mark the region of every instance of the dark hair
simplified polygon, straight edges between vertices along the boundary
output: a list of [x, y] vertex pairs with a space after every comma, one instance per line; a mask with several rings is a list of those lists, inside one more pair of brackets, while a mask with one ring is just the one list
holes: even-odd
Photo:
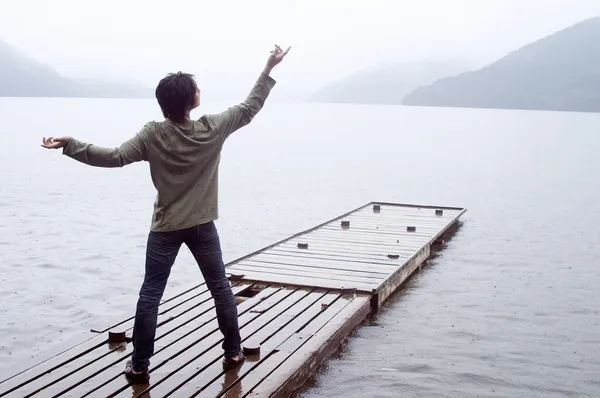
[[160, 81], [156, 88], [155, 94], [164, 117], [176, 122], [183, 122], [185, 118], [185, 114], [194, 106], [197, 86], [192, 74], [180, 72], [169, 74]]

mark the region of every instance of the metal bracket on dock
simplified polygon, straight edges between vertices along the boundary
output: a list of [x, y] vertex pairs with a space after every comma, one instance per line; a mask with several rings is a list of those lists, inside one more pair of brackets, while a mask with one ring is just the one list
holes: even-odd
[[121, 332], [117, 332], [109, 331], [108, 334], [108, 342], [112, 344], [113, 343], [122, 343], [127, 342], [126, 332], [125, 331]]

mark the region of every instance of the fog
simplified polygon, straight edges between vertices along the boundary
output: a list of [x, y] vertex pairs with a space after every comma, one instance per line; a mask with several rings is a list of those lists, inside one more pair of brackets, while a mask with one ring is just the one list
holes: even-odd
[[0, 20], [0, 37], [68, 77], [106, 77], [135, 80], [152, 87], [167, 72], [181, 70], [195, 73], [204, 92], [216, 90], [233, 94], [247, 90], [262, 67], [273, 45], [293, 46], [288, 58], [273, 74], [279, 82], [277, 94], [291, 98], [308, 94], [328, 82], [361, 69], [384, 63], [428, 60], [463, 59], [479, 67], [527, 43], [589, 17], [600, 15], [600, 0], [410, 0], [345, 0], [281, 0], [225, 1], [173, 0], [169, 2], [154, 0], [107, 0], [99, 1], [63, 0], [21, 0], [15, 3], [4, 0]]

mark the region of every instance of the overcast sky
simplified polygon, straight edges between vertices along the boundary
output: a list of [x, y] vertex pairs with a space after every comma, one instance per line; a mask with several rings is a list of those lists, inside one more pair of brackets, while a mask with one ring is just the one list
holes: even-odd
[[1, 0], [0, 38], [47, 63], [64, 75], [75, 77], [105, 76], [134, 79], [153, 87], [162, 76], [169, 71], [184, 70], [196, 74], [204, 92], [219, 87], [223, 90], [247, 90], [263, 65], [273, 44], [277, 43], [284, 47], [293, 46], [289, 56], [273, 75], [279, 81], [278, 90], [299, 94], [310, 93], [322, 85], [366, 67], [382, 63], [452, 58], [464, 60], [480, 65], [488, 63], [520, 46], [587, 18], [600, 15], [600, 0], [273, 0], [27, 0]]

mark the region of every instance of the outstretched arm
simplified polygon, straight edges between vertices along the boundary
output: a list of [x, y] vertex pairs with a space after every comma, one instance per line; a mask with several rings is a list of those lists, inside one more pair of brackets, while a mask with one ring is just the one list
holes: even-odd
[[44, 138], [42, 146], [48, 149], [58, 149], [63, 148], [63, 154], [88, 165], [92, 166], [109, 168], [122, 167], [137, 161], [147, 160], [146, 145], [145, 145], [147, 134], [145, 127], [136, 136], [125, 142], [116, 148], [109, 148], [101, 147], [79, 141], [71, 137], [65, 137], [53, 138], [55, 137]]
[[232, 133], [250, 123], [254, 117], [262, 108], [271, 90], [275, 86], [276, 82], [269, 74], [275, 66], [281, 62], [290, 49], [284, 51], [278, 46], [276, 46], [269, 58], [265, 67], [245, 101], [238, 105], [232, 106], [222, 113], [205, 116], [208, 122], [224, 140]]

